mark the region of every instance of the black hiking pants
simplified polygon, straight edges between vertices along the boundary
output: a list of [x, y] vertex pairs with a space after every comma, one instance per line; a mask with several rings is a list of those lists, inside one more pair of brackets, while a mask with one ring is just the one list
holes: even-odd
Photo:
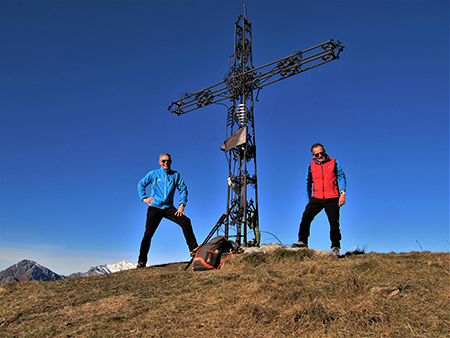
[[162, 219], [165, 218], [174, 222], [182, 228], [185, 239], [190, 251], [194, 250], [198, 245], [193, 230], [190, 219], [184, 215], [179, 217], [174, 214], [177, 210], [174, 206], [164, 209], [157, 208], [150, 206], [148, 208], [146, 222], [146, 227], [140, 248], [140, 252], [138, 260], [139, 263], [147, 263], [148, 255], [152, 238]]
[[340, 242], [341, 238], [339, 218], [340, 216], [339, 198], [325, 199], [319, 199], [312, 197], [306, 207], [301, 220], [299, 232], [299, 241], [301, 241], [307, 245], [310, 234], [310, 229], [312, 221], [316, 217], [318, 213], [324, 209], [327, 215], [330, 225], [330, 233], [331, 247], [336, 247], [340, 248]]

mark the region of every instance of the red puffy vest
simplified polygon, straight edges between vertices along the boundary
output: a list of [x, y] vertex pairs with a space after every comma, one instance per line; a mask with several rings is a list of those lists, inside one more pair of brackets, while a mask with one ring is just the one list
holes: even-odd
[[311, 162], [310, 166], [312, 178], [312, 186], [313, 192], [312, 197], [319, 199], [323, 199], [338, 198], [339, 196], [338, 186], [336, 174], [336, 160], [330, 158], [329, 161], [319, 164], [315, 161]]

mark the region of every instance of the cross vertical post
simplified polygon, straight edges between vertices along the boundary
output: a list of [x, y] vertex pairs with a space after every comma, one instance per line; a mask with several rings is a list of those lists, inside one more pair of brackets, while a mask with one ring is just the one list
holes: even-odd
[[[228, 111], [227, 126], [227, 136], [230, 136], [222, 147], [225, 152], [228, 162], [228, 179], [227, 210], [228, 218], [225, 224], [225, 237], [235, 237], [238, 246], [243, 242], [247, 246], [247, 227], [253, 228], [258, 225], [258, 203], [256, 153], [254, 113], [254, 104], [253, 87], [248, 80], [253, 68], [252, 57], [252, 46], [251, 23], [247, 20], [246, 13], [244, 17], [240, 16], [235, 24], [235, 46], [228, 75], [225, 80], [230, 90], [232, 104]], [[230, 235], [230, 227], [236, 227], [236, 235]], [[251, 186], [253, 190], [247, 188]]]

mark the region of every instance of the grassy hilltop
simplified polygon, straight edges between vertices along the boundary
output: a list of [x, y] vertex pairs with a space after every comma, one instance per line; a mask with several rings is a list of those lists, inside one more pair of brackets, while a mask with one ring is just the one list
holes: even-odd
[[202, 272], [184, 271], [185, 262], [125, 271], [103, 276], [51, 282], [10, 283], [0, 288], [0, 337], [270, 337], [450, 337], [450, 254], [425, 252], [349, 255], [343, 258], [316, 256], [312, 250], [290, 251], [282, 249], [265, 254], [257, 253], [234, 256], [225, 262], [221, 270]]

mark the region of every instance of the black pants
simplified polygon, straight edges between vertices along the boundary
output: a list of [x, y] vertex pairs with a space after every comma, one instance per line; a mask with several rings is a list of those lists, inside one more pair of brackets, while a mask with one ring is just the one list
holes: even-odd
[[299, 232], [299, 240], [308, 245], [308, 238], [310, 235], [310, 231], [311, 223], [318, 213], [324, 209], [327, 215], [330, 225], [330, 233], [331, 247], [336, 247], [340, 248], [340, 242], [341, 238], [339, 218], [340, 216], [340, 208], [338, 203], [339, 199], [338, 198], [326, 199], [317, 199], [312, 197], [306, 207], [301, 220]]
[[185, 239], [190, 251], [194, 250], [198, 246], [193, 230], [190, 219], [184, 215], [179, 217], [174, 214], [178, 210], [174, 207], [163, 209], [158, 208], [149, 206], [147, 212], [146, 227], [143, 239], [142, 240], [140, 248], [140, 252], [138, 262], [147, 263], [148, 253], [150, 248], [151, 240], [162, 219], [165, 218], [170, 220], [176, 223], [182, 228]]

